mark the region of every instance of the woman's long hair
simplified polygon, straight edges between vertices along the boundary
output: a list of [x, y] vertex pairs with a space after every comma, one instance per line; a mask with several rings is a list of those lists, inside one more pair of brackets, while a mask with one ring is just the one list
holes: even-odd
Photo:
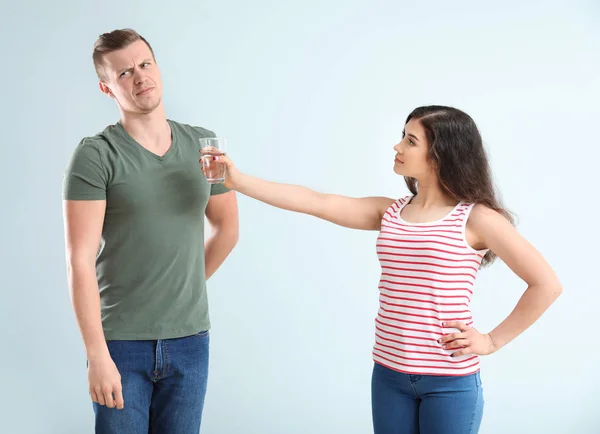
[[[412, 111], [406, 119], [406, 124], [412, 119], [418, 120], [425, 130], [429, 146], [428, 157], [436, 172], [440, 183], [445, 192], [458, 201], [483, 204], [501, 214], [514, 224], [512, 216], [501, 204], [494, 187], [487, 157], [479, 131], [473, 119], [467, 114], [453, 107], [439, 106], [422, 106]], [[410, 177], [405, 177], [406, 184], [411, 193], [416, 195], [418, 190], [417, 179]], [[489, 250], [482, 260], [482, 267], [491, 264], [497, 256]]]

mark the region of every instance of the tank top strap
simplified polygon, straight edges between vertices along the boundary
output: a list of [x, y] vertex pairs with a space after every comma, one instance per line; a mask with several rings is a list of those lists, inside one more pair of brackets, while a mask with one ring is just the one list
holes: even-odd
[[474, 205], [474, 204], [461, 201], [455, 206], [453, 210], [448, 213], [442, 220], [443, 221], [448, 223], [452, 223], [458, 225], [465, 226], [469, 215]]

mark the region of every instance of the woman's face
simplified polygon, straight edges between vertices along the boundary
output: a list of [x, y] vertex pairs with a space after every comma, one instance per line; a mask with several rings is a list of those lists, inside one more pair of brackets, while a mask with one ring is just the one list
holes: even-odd
[[428, 158], [429, 145], [427, 141], [425, 130], [420, 121], [412, 118], [405, 126], [402, 140], [393, 147], [396, 152], [394, 168], [394, 172], [399, 175], [419, 179], [430, 177], [433, 171], [433, 166], [431, 162]]

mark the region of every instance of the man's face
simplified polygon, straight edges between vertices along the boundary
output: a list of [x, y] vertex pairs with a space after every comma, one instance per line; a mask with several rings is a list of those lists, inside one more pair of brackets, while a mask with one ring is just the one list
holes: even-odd
[[103, 92], [115, 99], [124, 112], [143, 114], [152, 112], [160, 105], [162, 97], [162, 83], [159, 69], [150, 49], [144, 41], [138, 40], [123, 49], [106, 54], [103, 63], [104, 79], [100, 83], [100, 87]]

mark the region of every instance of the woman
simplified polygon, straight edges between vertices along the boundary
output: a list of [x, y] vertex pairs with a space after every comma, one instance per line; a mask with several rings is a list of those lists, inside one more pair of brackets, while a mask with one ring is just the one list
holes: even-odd
[[[240, 173], [228, 157], [214, 157], [227, 166], [226, 186], [243, 194], [279, 208], [311, 215], [349, 228], [378, 231], [377, 250], [382, 269], [375, 341], [373, 350], [372, 403], [374, 430], [376, 434], [477, 433], [483, 413], [483, 400], [479, 370], [479, 356], [492, 354], [514, 339], [536, 321], [562, 291], [561, 285], [551, 268], [537, 250], [518, 234], [508, 212], [502, 208], [494, 191], [487, 159], [479, 132], [472, 118], [458, 109], [441, 105], [416, 108], [406, 119], [402, 140], [395, 147], [394, 172], [403, 176], [412, 195], [397, 200], [384, 197], [353, 198], [316, 192], [304, 187], [270, 182]], [[491, 332], [483, 334], [474, 328], [469, 306], [478, 269], [491, 263], [498, 256], [529, 285], [513, 312]]]

